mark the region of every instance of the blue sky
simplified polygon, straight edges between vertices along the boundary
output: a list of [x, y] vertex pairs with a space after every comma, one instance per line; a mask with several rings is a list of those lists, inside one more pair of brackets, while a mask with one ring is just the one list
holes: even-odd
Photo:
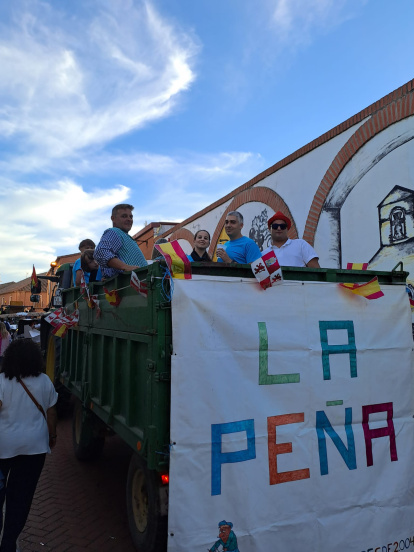
[[57, 255], [75, 252], [79, 241], [87, 236], [97, 241], [110, 222], [110, 209], [116, 203], [129, 202], [135, 205], [133, 233], [149, 222], [183, 220], [388, 93], [413, 78], [412, 33], [414, 3], [410, 0], [263, 0], [256, 2], [245, 0], [70, 0], [18, 0], [0, 3], [0, 239], [2, 244], [0, 284], [29, 276], [33, 262], [38, 272], [46, 270]]

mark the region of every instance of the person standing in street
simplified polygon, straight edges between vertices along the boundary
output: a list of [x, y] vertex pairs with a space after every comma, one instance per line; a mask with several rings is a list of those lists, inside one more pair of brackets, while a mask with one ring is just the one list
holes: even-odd
[[[46, 455], [56, 444], [56, 425], [57, 419], [55, 406], [58, 396], [50, 379], [43, 371], [43, 359], [40, 346], [30, 339], [14, 340], [6, 349], [0, 379], [0, 535], [3, 528], [3, 534], [0, 544], [0, 552], [16, 552], [16, 545], [18, 537], [25, 525], [39, 478], [44, 465]], [[3, 520], [3, 506], [5, 502], [6, 507]]]
[[0, 322], [0, 369], [2, 364], [4, 354], [8, 346], [10, 345], [11, 341], [11, 336], [5, 324], [6, 323]]

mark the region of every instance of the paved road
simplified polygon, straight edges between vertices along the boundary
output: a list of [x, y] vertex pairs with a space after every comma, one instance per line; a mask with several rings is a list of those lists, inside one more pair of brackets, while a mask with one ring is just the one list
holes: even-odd
[[47, 455], [46, 463], [40, 479], [26, 526], [20, 537], [21, 552], [93, 552], [135, 552], [130, 536], [127, 523], [125, 497], [125, 487], [129, 460], [131, 453], [129, 448], [117, 437], [108, 437], [101, 459], [92, 463], [82, 463], [75, 458], [72, 448], [71, 417], [59, 421], [57, 444], [51, 455]]

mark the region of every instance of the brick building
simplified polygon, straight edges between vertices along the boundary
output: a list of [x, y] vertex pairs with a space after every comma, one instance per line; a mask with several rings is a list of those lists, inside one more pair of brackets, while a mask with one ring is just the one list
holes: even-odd
[[186, 253], [191, 253], [193, 234], [200, 229], [207, 229], [212, 237], [209, 253], [213, 258], [217, 244], [228, 239], [224, 230], [225, 213], [238, 209], [244, 216], [243, 234], [254, 239], [262, 250], [270, 244], [270, 235], [267, 228], [267, 220], [279, 209], [292, 219], [291, 238], [300, 237], [312, 244], [318, 252], [321, 266], [329, 268], [346, 268], [348, 262], [368, 262], [371, 269], [390, 270], [401, 261], [410, 273], [409, 281], [414, 284], [414, 135], [414, 79], [402, 86], [270, 167], [233, 191], [164, 233], [161, 238], [178, 239]]

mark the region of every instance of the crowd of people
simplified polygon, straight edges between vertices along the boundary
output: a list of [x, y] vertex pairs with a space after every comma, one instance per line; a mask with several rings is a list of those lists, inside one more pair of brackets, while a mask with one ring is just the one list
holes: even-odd
[[[133, 206], [128, 204], [118, 204], [112, 210], [112, 227], [105, 230], [97, 247], [91, 239], [84, 239], [79, 245], [81, 256], [75, 263], [73, 270], [73, 285], [80, 285], [82, 271], [86, 283], [109, 278], [125, 271], [129, 271], [148, 265], [136, 241], [129, 235], [133, 222]], [[281, 266], [290, 266], [319, 268], [318, 256], [312, 246], [302, 239], [292, 239], [287, 236], [293, 222], [280, 210], [268, 220], [268, 227], [271, 237], [272, 245], [262, 252], [255, 241], [241, 234], [244, 224], [243, 215], [237, 211], [231, 211], [226, 215], [225, 224], [225, 230], [229, 239], [225, 244], [219, 244], [216, 249], [217, 261], [235, 264], [250, 264], [272, 249]], [[205, 229], [196, 231], [194, 236], [193, 251], [187, 256], [190, 262], [212, 262], [208, 251], [211, 241], [210, 233]]]

